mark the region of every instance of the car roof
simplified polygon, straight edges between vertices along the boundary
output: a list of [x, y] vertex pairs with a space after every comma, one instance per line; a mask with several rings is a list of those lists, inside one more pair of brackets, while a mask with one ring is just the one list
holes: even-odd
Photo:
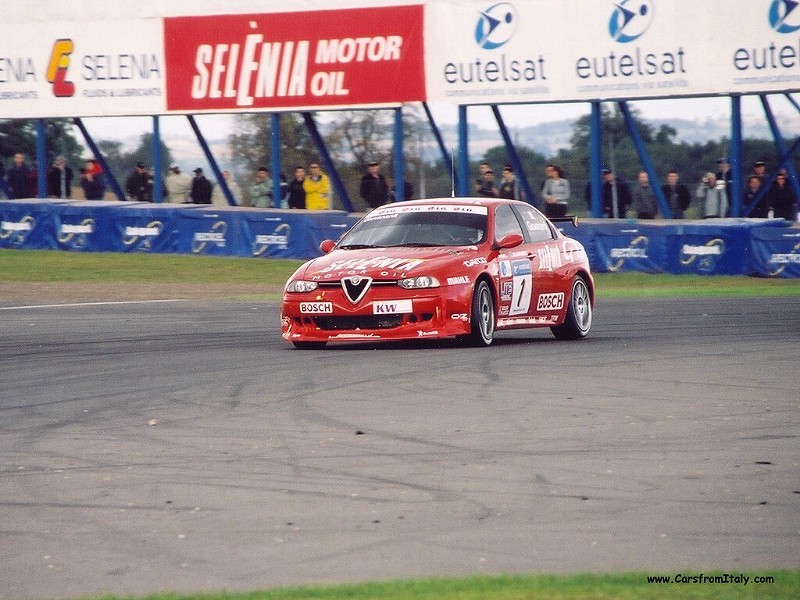
[[493, 206], [501, 204], [517, 204], [524, 205], [528, 203], [515, 200], [497, 198], [475, 197], [444, 197], [440, 198], [431, 198], [415, 200], [402, 201], [382, 206], [407, 205], [414, 205], [445, 204], [462, 205], [466, 204], [484, 206]]

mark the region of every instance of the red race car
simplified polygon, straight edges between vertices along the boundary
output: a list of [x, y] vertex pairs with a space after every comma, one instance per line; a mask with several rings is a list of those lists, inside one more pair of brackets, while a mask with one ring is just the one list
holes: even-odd
[[402, 202], [383, 206], [368, 213], [337, 242], [326, 240], [320, 246], [325, 255], [302, 264], [286, 283], [281, 310], [282, 337], [298, 348], [320, 348], [331, 342], [463, 337], [480, 347], [490, 345], [497, 330], [548, 327], [558, 339], [581, 339], [589, 333], [592, 323], [594, 284], [584, 246], [565, 236], [542, 213], [524, 202], [479, 198], [448, 198]]

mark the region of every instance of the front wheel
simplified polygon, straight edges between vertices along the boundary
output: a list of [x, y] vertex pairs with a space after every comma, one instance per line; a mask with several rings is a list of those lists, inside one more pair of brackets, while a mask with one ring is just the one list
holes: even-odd
[[480, 280], [475, 289], [472, 302], [470, 342], [475, 346], [484, 347], [491, 345], [495, 331], [495, 318], [494, 299], [491, 288], [485, 280]]
[[557, 326], [551, 327], [551, 331], [558, 340], [572, 340], [584, 338], [588, 335], [592, 324], [592, 308], [591, 295], [585, 280], [577, 275], [573, 280], [571, 293], [564, 323]]

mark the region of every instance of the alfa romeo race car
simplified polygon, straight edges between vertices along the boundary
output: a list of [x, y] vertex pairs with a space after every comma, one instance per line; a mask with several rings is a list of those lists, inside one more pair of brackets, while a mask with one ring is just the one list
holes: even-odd
[[585, 248], [575, 240], [564, 236], [542, 213], [524, 202], [481, 198], [443, 198], [394, 203], [370, 211], [337, 242], [326, 240], [319, 247], [326, 254], [302, 264], [286, 283], [281, 310], [282, 337], [301, 349], [322, 348], [329, 342], [393, 340], [427, 338], [463, 338], [478, 346], [490, 346], [497, 330], [548, 327], [558, 339], [581, 339], [589, 333], [592, 324], [594, 285]]

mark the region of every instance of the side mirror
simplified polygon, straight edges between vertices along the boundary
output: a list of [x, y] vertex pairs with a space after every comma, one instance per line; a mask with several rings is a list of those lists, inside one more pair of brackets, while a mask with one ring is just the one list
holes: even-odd
[[524, 237], [520, 234], [511, 234], [502, 238], [495, 243], [494, 249], [498, 249], [513, 248], [520, 245], [524, 242]]
[[327, 238], [326, 240], [322, 241], [319, 247], [321, 251], [325, 254], [329, 253], [335, 246], [336, 242]]

